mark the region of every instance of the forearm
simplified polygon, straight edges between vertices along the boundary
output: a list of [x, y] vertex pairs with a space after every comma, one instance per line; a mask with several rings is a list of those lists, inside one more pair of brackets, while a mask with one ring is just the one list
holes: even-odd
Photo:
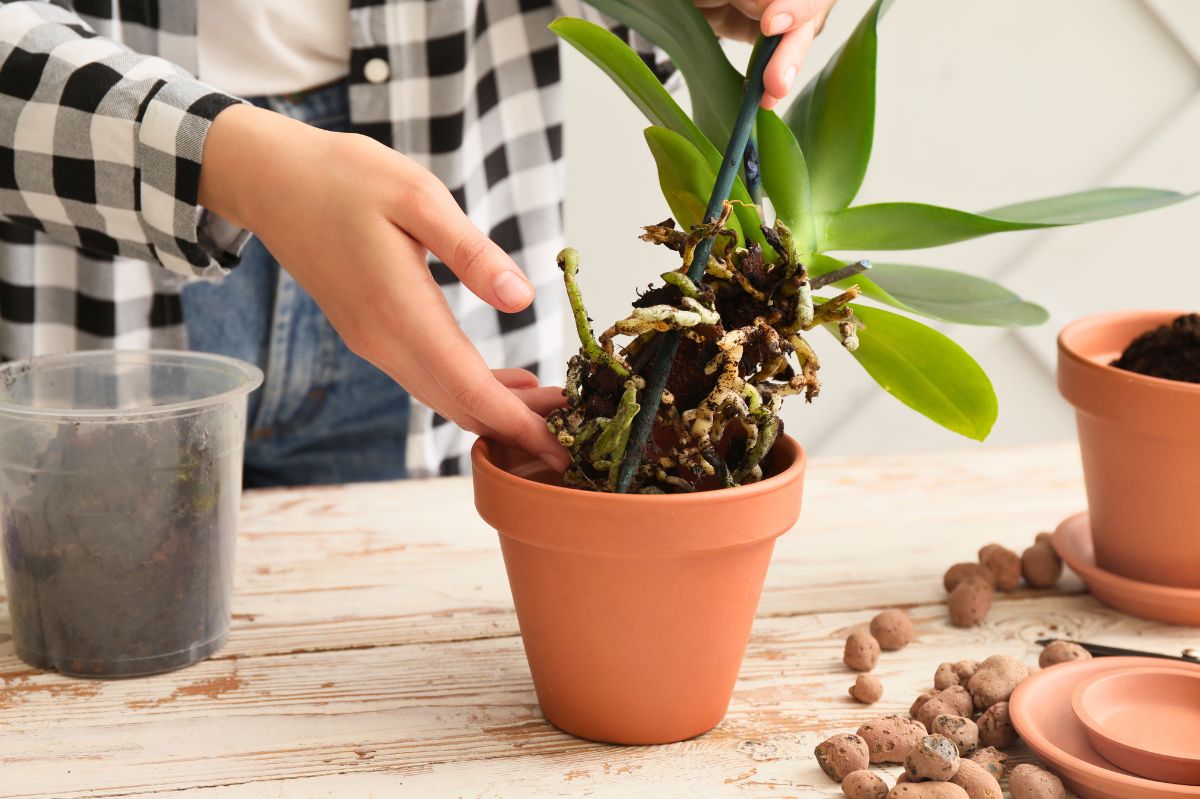
[[129, 255], [155, 261], [184, 274], [205, 273], [233, 261], [240, 237], [225, 225], [209, 224], [197, 203], [200, 158], [211, 120], [238, 100], [211, 89], [162, 59], [138, 55], [117, 43], [92, 34], [78, 16], [42, 1], [0, 4], [0, 118], [14, 122], [0, 127], [0, 215], [18, 224], [38, 228], [64, 243], [109, 254]]

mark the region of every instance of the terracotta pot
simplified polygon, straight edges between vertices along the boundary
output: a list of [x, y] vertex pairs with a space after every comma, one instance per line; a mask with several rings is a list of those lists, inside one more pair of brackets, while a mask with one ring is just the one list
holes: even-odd
[[1090, 522], [1097, 563], [1102, 569], [1137, 581], [1200, 589], [1200, 385], [1139, 375], [1108, 365], [1134, 338], [1181, 315], [1171, 311], [1128, 311], [1086, 317], [1067, 325], [1058, 338], [1058, 383], [1062, 395], [1075, 406], [1088, 499]]
[[690, 738], [711, 729], [724, 718], [747, 643], [775, 539], [793, 526], [799, 516], [806, 459], [798, 443], [783, 436], [774, 449], [768, 480], [742, 487], [682, 495], [613, 495], [562, 487], [549, 469], [525, 454], [491, 441], [477, 441], [472, 453], [476, 508], [499, 535], [527, 657], [543, 715], [559, 729], [590, 740], [627, 744], [661, 744]]

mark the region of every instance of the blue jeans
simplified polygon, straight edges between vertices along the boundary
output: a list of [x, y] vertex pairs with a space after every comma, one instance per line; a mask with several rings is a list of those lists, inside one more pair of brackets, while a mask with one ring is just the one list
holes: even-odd
[[[191, 349], [237, 357], [260, 366], [266, 376], [262, 388], [249, 397], [244, 483], [249, 487], [277, 486], [393, 479], [403, 477], [410, 400], [406, 392], [375, 367], [351, 353], [312, 298], [282, 268], [261, 242], [254, 238], [246, 245], [240, 264], [220, 283], [195, 282], [185, 286], [181, 295]], [[296, 95], [256, 98], [250, 102], [327, 130], [342, 131], [348, 129], [348, 93], [344, 82]]]

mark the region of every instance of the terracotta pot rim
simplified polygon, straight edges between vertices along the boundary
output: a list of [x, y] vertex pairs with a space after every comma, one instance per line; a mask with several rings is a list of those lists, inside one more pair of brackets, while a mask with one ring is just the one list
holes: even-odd
[[487, 450], [493, 442], [483, 437], [476, 440], [471, 450], [472, 468], [483, 473], [486, 477], [511, 487], [542, 492], [565, 500], [574, 497], [582, 499], [604, 496], [606, 502], [619, 507], [624, 506], [634, 507], [644, 510], [651, 508], [667, 509], [674, 506], [689, 505], [701, 500], [705, 503], [748, 500], [759, 494], [770, 493], [802, 478], [807, 466], [807, 453], [796, 440], [786, 435], [781, 435], [774, 448], [780, 450], [776, 457], [789, 458], [790, 462], [784, 469], [763, 480], [746, 485], [700, 492], [673, 494], [621, 494], [586, 491], [582, 489], [547, 484], [516, 475], [496, 465], [488, 456]]
[[1057, 338], [1057, 346], [1060, 357], [1069, 361], [1074, 367], [1096, 375], [1099, 379], [1112, 380], [1143, 385], [1148, 390], [1171, 392], [1186, 396], [1200, 397], [1200, 384], [1155, 377], [1115, 367], [1082, 354], [1069, 341], [1083, 331], [1118, 324], [1138, 316], [1158, 316], [1170, 319], [1193, 312], [1155, 309], [1144, 309], [1099, 313], [1078, 318], [1064, 326]]

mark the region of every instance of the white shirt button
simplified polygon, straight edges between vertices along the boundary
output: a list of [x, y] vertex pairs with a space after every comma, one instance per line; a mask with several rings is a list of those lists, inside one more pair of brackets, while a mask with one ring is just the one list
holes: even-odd
[[365, 63], [363, 69], [363, 76], [369, 82], [375, 84], [380, 84], [386, 82], [390, 76], [390, 66], [388, 62], [381, 58], [372, 58]]

